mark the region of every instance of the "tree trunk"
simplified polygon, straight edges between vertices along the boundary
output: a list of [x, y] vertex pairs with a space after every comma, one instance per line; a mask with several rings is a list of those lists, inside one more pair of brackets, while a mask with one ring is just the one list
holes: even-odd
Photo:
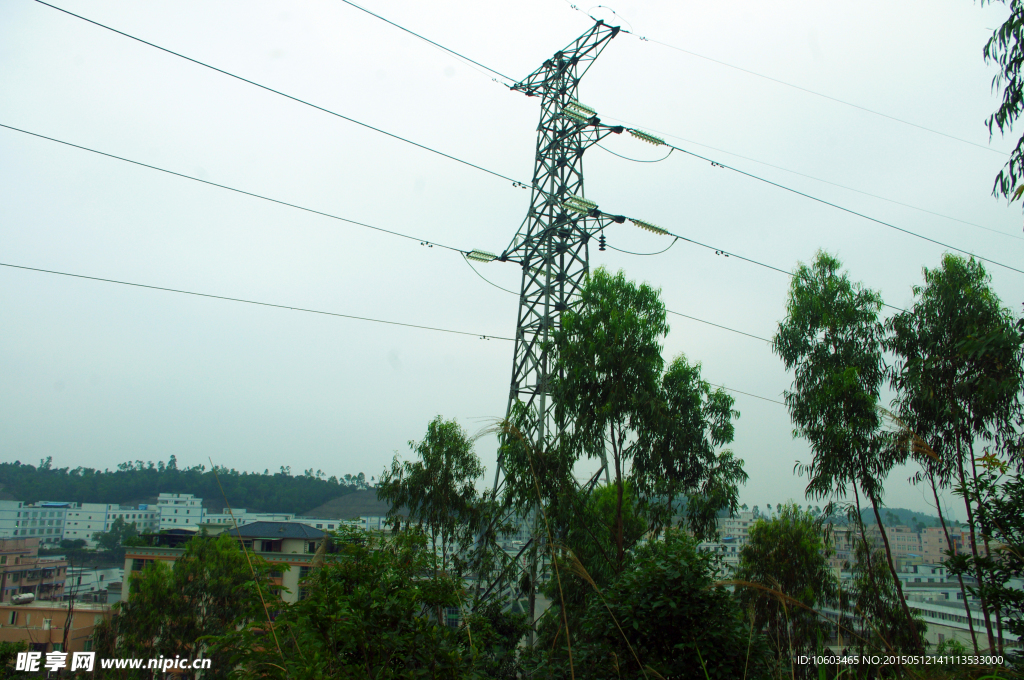
[[[941, 505], [937, 493], [934, 474], [929, 465], [929, 474], [937, 511], [950, 554], [951, 553], [956, 554], [956, 550], [948, 531]], [[964, 604], [966, 615], [974, 649], [975, 655], [980, 653], [968, 598], [962, 575], [958, 573], [957, 576]]]
[[924, 655], [925, 651], [920, 635], [917, 631], [903, 592], [902, 585], [892, 559], [891, 551], [887, 535], [878, 510], [877, 501], [873, 494], [868, 494], [872, 504], [872, 508], [882, 537], [888, 564], [891, 573], [894, 580], [901, 606], [907, 621], [907, 625], [916, 632], [915, 639], [917, 648], [916, 653], [920, 655]]
[[957, 469], [961, 485], [965, 491], [964, 498], [971, 540], [971, 552], [974, 559], [975, 571], [975, 577], [978, 583], [978, 592], [985, 624], [990, 653], [995, 652], [995, 642], [989, 610], [984, 592], [984, 580], [977, 562], [978, 556], [974, 514], [971, 502], [967, 492], [966, 477], [962, 458], [957, 456]]
[[623, 509], [623, 498], [624, 494], [620, 460], [620, 449], [615, 439], [614, 430], [614, 425], [612, 426], [613, 454], [613, 458], [615, 466], [615, 481], [617, 489], [617, 503], [615, 521], [615, 532], [617, 551], [615, 572], [620, 574], [624, 560]]
[[[978, 507], [978, 513], [981, 526], [981, 532], [984, 543], [985, 553], [986, 557], [990, 556], [989, 524], [985, 515], [985, 507], [978, 484], [978, 476], [972, 448], [971, 455], [971, 469], [976, 491], [976, 500]], [[1002, 642], [1002, 635], [1001, 614], [997, 607], [995, 612], [996, 624], [995, 646], [992, 652], [998, 655], [1003, 655]], [[993, 578], [991, 574], [989, 578]]]

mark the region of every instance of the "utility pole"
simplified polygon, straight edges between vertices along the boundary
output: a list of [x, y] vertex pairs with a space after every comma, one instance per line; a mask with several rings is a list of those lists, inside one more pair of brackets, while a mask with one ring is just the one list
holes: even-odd
[[[500, 258], [477, 250], [470, 254], [473, 259], [511, 261], [522, 265], [522, 280], [507, 415], [510, 419], [517, 402], [523, 403], [531, 415], [523, 435], [534, 451], [542, 451], [559, 440], [565, 425], [555, 419], [551, 393], [551, 367], [546, 345], [560, 324], [561, 313], [572, 308], [589, 269], [589, 241], [609, 224], [625, 222], [622, 216], [605, 215], [584, 195], [583, 153], [606, 136], [623, 132], [624, 127], [602, 125], [594, 110], [580, 103], [576, 97], [580, 80], [610, 40], [618, 34], [620, 28], [608, 26], [600, 21], [511, 89], [542, 100], [530, 205], [524, 224]], [[530, 558], [529, 612], [531, 623], [536, 621], [537, 552], [547, 541], [538, 534], [539, 507], [534, 506]], [[505, 483], [506, 468], [500, 452], [493, 487], [494, 499], [498, 500]]]

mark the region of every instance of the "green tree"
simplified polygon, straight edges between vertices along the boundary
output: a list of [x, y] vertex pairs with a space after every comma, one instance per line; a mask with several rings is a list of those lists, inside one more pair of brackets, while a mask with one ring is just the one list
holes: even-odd
[[[837, 259], [820, 251], [811, 266], [800, 264], [791, 282], [786, 319], [780, 323], [772, 348], [794, 374], [793, 390], [784, 395], [796, 433], [809, 441], [813, 456], [811, 463], [800, 469], [808, 475], [807, 495], [816, 499], [842, 499], [851, 488], [859, 515], [861, 489], [870, 502], [885, 549], [885, 555], [909, 627], [912, 617], [905, 602], [879, 509], [884, 492], [883, 483], [890, 469], [907, 458], [907, 449], [893, 445], [882, 429], [878, 405], [881, 384], [885, 374], [881, 351], [884, 331], [878, 315], [883, 302], [877, 293], [850, 282]], [[918, 640], [914, 649], [923, 654], [923, 642]], [[867, 537], [862, 533], [862, 542], [867, 546]]]
[[[1008, 132], [1024, 110], [1024, 75], [1021, 70], [1024, 63], [1024, 23], [1020, 20], [1024, 12], [1024, 3], [1020, 0], [997, 0], [1010, 8], [1010, 16], [991, 36], [984, 47], [983, 54], [986, 63], [995, 62], [999, 69], [992, 82], [993, 90], [1002, 87], [1002, 95], [999, 107], [986, 121], [991, 136], [997, 128], [1003, 136]], [[996, 177], [993, 188], [993, 195], [1013, 200], [1019, 199], [1023, 193], [1019, 182], [1024, 173], [1024, 136], [1017, 143], [1006, 164]], [[995, 0], [981, 0], [980, 5], [990, 4]]]
[[[958, 495], [972, 497], [986, 506], [984, 530], [986, 546], [991, 546], [991, 553], [952, 556], [948, 561], [949, 568], [960, 576], [982, 573], [986, 578], [968, 589], [998, 614], [995, 651], [999, 654], [1004, 654], [1004, 631], [1008, 631], [1020, 638], [1024, 633], [1024, 591], [1014, 585], [1024, 579], [1024, 479], [1019, 470], [989, 451], [977, 460], [979, 473], [953, 489]], [[1018, 649], [1013, 655], [1015, 665], [1024, 666], [1024, 654]]]
[[645, 284], [637, 285], [627, 280], [621, 271], [614, 275], [600, 268], [591, 273], [580, 292], [580, 300], [576, 308], [562, 313], [562, 327], [554, 333], [553, 391], [555, 395], [556, 417], [562, 422], [571, 424], [564, 443], [573, 461], [583, 456], [600, 458], [617, 494], [614, 522], [614, 559], [617, 569], [624, 565], [625, 547], [623, 508], [628, 466], [643, 444], [638, 436], [651, 422], [659, 400], [659, 379], [664, 364], [659, 342], [668, 332], [665, 309], [656, 290]]
[[752, 585], [737, 584], [737, 590], [743, 609], [750, 612], [756, 629], [765, 633], [774, 652], [777, 672], [789, 670], [808, 678], [814, 669], [811, 665], [791, 666], [792, 656], [813, 653], [821, 639], [830, 639], [832, 631], [815, 609], [838, 604], [838, 590], [835, 576], [829, 567], [828, 558], [832, 553], [831, 546], [825, 543], [821, 517], [816, 518], [811, 511], [802, 511], [792, 502], [780, 506], [775, 518], [758, 520], [750, 529], [747, 544], [741, 549], [735, 579]]
[[[178, 656], [189, 659], [213, 657], [212, 669], [203, 671], [204, 680], [227, 677], [231, 668], [218, 647], [216, 638], [254, 621], [266, 626], [267, 614], [261, 602], [269, 595], [266, 563], [256, 555], [244, 555], [237, 540], [225, 533], [215, 537], [197, 536], [186, 543], [184, 553], [170, 566], [160, 559], [148, 564], [142, 572], [130, 576], [128, 598], [114, 605], [114, 617], [98, 626], [95, 635], [99, 656], [111, 657], [171, 658]], [[148, 676], [126, 672], [122, 677], [131, 678]]]
[[265, 622], [254, 620], [218, 640], [218, 645], [228, 653], [224, 664], [236, 678], [277, 678], [319, 680], [323, 678], [430, 679], [470, 680], [487, 677], [476, 666], [486, 667], [488, 632], [482, 638], [472, 629], [451, 627], [422, 612], [460, 610], [466, 603], [461, 581], [448, 575], [429, 576], [436, 562], [426, 548], [427, 539], [419, 527], [396, 534], [368, 534], [350, 529], [332, 536], [335, 547], [306, 581], [307, 598], [288, 606], [282, 606], [273, 626], [282, 651], [268, 641]]
[[455, 420], [447, 421], [439, 415], [429, 423], [424, 439], [419, 442], [412, 441], [408, 444], [420, 460], [414, 461], [400, 461], [396, 455], [391, 468], [382, 473], [377, 489], [377, 498], [390, 502], [389, 517], [394, 518], [404, 512], [408, 512], [408, 520], [422, 523], [427, 529], [435, 552], [440, 551], [440, 568], [446, 572], [451, 565], [457, 575], [461, 575], [466, 567], [463, 549], [471, 543], [479, 496], [474, 483], [484, 472], [471, 440]]
[[701, 377], [701, 363], [691, 364], [681, 355], [674, 359], [661, 377], [661, 388], [645, 430], [640, 433], [640, 441], [631, 477], [643, 499], [658, 495], [665, 499], [665, 512], [660, 514], [658, 505], [645, 508], [656, 530], [666, 523], [671, 524], [674, 513], [674, 499], [681, 496], [685, 499], [685, 523], [697, 537], [710, 539], [717, 530], [717, 514], [724, 507], [732, 513], [738, 512], [738, 485], [748, 479], [742, 468], [743, 461], [734, 458], [730, 450], [718, 451], [719, 447], [732, 441], [734, 436], [733, 419], [738, 417], [733, 398], [720, 388], [713, 390]]
[[123, 560], [123, 551], [118, 550], [124, 545], [130, 544], [131, 540], [138, 536], [137, 527], [135, 521], [130, 524], [126, 523], [123, 517], [119, 517], [114, 520], [109, 531], [95, 533], [93, 537], [96, 541], [100, 550], [117, 551]]
[[[952, 547], [937, 490], [954, 486], [961, 488], [971, 537], [972, 565], [977, 568], [985, 563], [976, 559], [986, 546], [987, 508], [982, 498], [971, 492], [979, 487], [976, 448], [980, 442], [1006, 449], [1009, 456], [1020, 459], [1013, 446], [1021, 413], [1020, 391], [1024, 383], [1022, 367], [1022, 339], [1008, 310], [1004, 309], [989, 284], [990, 279], [981, 263], [947, 253], [938, 268], [924, 270], [925, 285], [914, 287], [915, 303], [911, 309], [892, 318], [888, 323], [890, 335], [887, 345], [897, 357], [890, 384], [898, 391], [894, 409], [917, 445], [933, 454], [924, 461], [924, 471], [917, 480], [930, 483], [950, 552]], [[994, 611], [982, 591], [982, 602], [989, 648], [996, 647], [998, 622], [993, 622]], [[982, 582], [987, 575], [980, 571], [970, 575]]]
[[[697, 549], [695, 541], [681, 532], [670, 532], [663, 541], [651, 542], [637, 548], [615, 580], [598, 595], [596, 583], [589, 586], [596, 589], [574, 631], [572, 671], [576, 677], [598, 680], [654, 678], [660, 677], [698, 680], [746, 678], [753, 680], [767, 677], [768, 652], [764, 639], [745, 625], [737, 602], [717, 580], [721, 573], [719, 557]], [[556, 653], [548, 653], [550, 647], [539, 645], [532, 661], [535, 678], [570, 677], [569, 656], [563, 639], [553, 641], [558, 645]], [[569, 555], [565, 561], [567, 568], [589, 581], [581, 564]]]
[[32, 676], [27, 673], [14, 670], [17, 654], [27, 650], [27, 643], [23, 641], [14, 642], [6, 641], [0, 641], [0, 679], [27, 678]]

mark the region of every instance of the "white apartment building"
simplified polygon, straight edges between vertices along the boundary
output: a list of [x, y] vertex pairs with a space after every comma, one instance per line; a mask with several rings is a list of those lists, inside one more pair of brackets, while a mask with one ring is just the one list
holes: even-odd
[[718, 517], [717, 524], [720, 539], [716, 542], [704, 542], [700, 544], [699, 549], [720, 553], [723, 557], [723, 562], [727, 569], [733, 570], [738, 567], [740, 551], [747, 544], [750, 529], [756, 521], [751, 511], [741, 511], [732, 517]]
[[87, 547], [94, 548], [97, 544], [94, 538], [94, 534], [109, 531], [116, 520], [120, 518], [127, 524], [135, 523], [138, 533], [154, 531], [159, 527], [159, 513], [154, 509], [146, 505], [141, 505], [137, 508], [112, 504], [84, 503], [79, 507], [74, 507], [67, 510], [63, 538], [70, 540], [85, 540]]
[[75, 503], [41, 502], [34, 504], [26, 504], [20, 501], [0, 501], [0, 538], [38, 538], [42, 547], [60, 542], [66, 522], [67, 511], [74, 507]]
[[202, 499], [190, 494], [176, 494], [162, 493], [158, 495], [159, 521], [159, 529], [186, 528], [199, 528], [203, 525], [239, 527], [259, 522], [280, 522], [304, 524], [323, 531], [337, 530], [344, 526], [352, 526], [369, 530], [377, 530], [383, 527], [383, 518], [367, 518], [366, 520], [350, 521], [327, 518], [299, 517], [291, 513], [250, 512], [244, 508], [233, 508], [230, 512], [214, 513], [208, 512], [202, 505]]
[[202, 505], [202, 499], [196, 497], [192, 494], [182, 494], [160, 493], [157, 500], [158, 524], [158, 529], [183, 528], [198, 528], [199, 524], [204, 522], [204, 509]]

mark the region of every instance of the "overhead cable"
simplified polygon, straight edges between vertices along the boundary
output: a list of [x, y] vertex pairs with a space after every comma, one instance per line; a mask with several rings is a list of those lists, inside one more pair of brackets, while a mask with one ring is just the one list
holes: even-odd
[[482, 339], [494, 339], [512, 341], [513, 338], [422, 325], [346, 314], [293, 306], [225, 296], [111, 279], [0, 262], [0, 266], [16, 269], [128, 286], [234, 302], [315, 314], [389, 325], [475, 337]]
[[[884, 196], [859, 189], [785, 167], [716, 147], [666, 132], [647, 127], [646, 132], [652, 132], [722, 153], [798, 176], [896, 205], [904, 207], [1010, 238], [1024, 241], [1024, 237], [1004, 231], [983, 225]], [[629, 126], [634, 126], [631, 122], [609, 116], [605, 119]], [[628, 160], [637, 160], [619, 156]], [[603, 149], [612, 153], [609, 149]]]
[[[946, 133], [888, 114], [798, 85], [730, 63], [717, 59], [665, 42], [639, 35], [631, 28], [620, 28], [621, 32], [632, 36], [640, 41], [656, 44], [732, 69], [825, 99], [928, 132], [983, 149], [1004, 156], [1009, 155], [999, 150]], [[574, 10], [594, 19], [590, 14], [568, 0], [562, 0]], [[618, 16], [616, 12], [610, 8], [604, 7], [611, 11]]]
[[115, 33], [230, 77], [347, 121], [425, 150], [508, 181], [518, 187], [528, 187], [529, 183], [524, 183], [500, 173], [443, 152], [336, 112], [235, 74], [137, 37], [40, 0], [35, 0], [36, 2]]
[[709, 163], [716, 167], [720, 167], [809, 199], [917, 238], [973, 257], [984, 262], [1019, 273], [1024, 274], [1024, 270], [987, 258], [957, 247], [897, 226], [892, 224], [806, 193], [739, 169], [676, 146], [666, 143], [671, 148]]
[[516, 83], [516, 79], [507, 76], [483, 64], [425, 37], [422, 35], [404, 27], [348, 0], [340, 0], [343, 2], [388, 24], [420, 39], [428, 43], [465, 61], [480, 67], [512, 83]]
[[0, 127], [96, 154], [197, 182], [277, 204], [348, 223], [357, 226], [418, 242], [422, 245], [436, 246], [460, 253], [465, 252], [460, 249], [440, 243], [401, 233], [288, 202], [221, 184], [112, 154], [4, 124], [0, 122]]

